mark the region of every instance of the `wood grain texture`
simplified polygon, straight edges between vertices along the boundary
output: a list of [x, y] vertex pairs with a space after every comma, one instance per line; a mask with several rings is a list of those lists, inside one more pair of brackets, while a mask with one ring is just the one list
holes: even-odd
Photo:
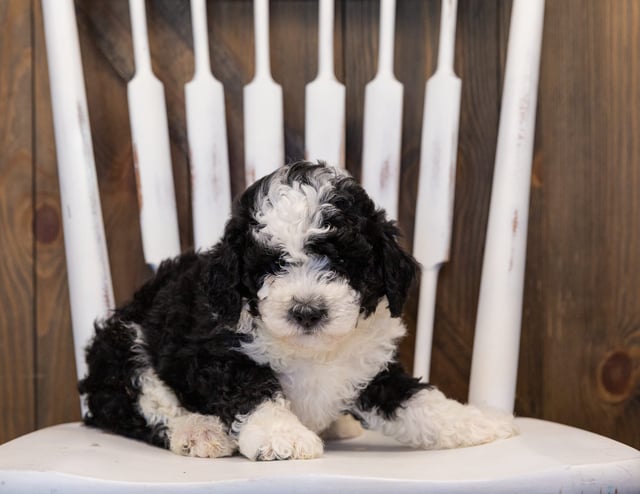
[[346, 86], [346, 116], [345, 164], [347, 169], [358, 181], [361, 176], [361, 163], [363, 132], [364, 96], [365, 85], [374, 77], [377, 66], [378, 22], [379, 8], [377, 2], [354, 2], [344, 1], [343, 6], [344, 17], [343, 28], [344, 82]]
[[79, 418], [79, 403], [75, 386], [75, 369], [65, 257], [54, 139], [52, 115], [41, 6], [39, 1], [33, 1], [34, 29], [34, 79], [33, 94], [34, 116], [34, 131], [37, 137], [34, 141], [35, 171], [34, 179], [35, 221], [36, 236], [34, 241], [36, 286], [35, 291], [36, 316], [35, 324], [36, 352], [35, 356], [37, 400], [36, 413], [36, 425], [40, 427], [54, 423]]
[[[516, 413], [577, 425], [640, 447], [640, 187], [640, 4], [634, 0], [547, 0], [532, 184], [523, 322]], [[1, 228], [0, 293], [6, 309], [0, 316], [0, 442], [30, 429], [78, 418], [69, 309], [45, 49], [39, 0], [0, 1], [0, 213]], [[458, 18], [455, 68], [463, 83], [451, 262], [441, 271], [436, 312], [432, 380], [452, 397], [466, 400], [509, 27], [511, 1], [460, 0]], [[134, 71], [127, 0], [75, 0], [98, 176], [117, 303], [123, 303], [150, 274], [142, 256], [125, 88]], [[406, 246], [412, 246], [425, 80], [433, 73], [437, 52], [440, 0], [397, 0], [395, 74], [404, 87], [400, 222]], [[154, 70], [165, 86], [182, 247], [192, 246], [189, 175], [184, 106], [184, 85], [194, 73], [189, 2], [146, 0]], [[270, 33], [272, 74], [284, 88], [286, 159], [299, 159], [304, 149], [304, 85], [315, 77], [317, 68], [317, 1], [308, 0], [272, 0]], [[207, 1], [212, 71], [224, 85], [233, 194], [241, 193], [244, 182], [242, 87], [254, 77], [253, 8], [251, 0]], [[361, 177], [362, 125], [365, 85], [377, 69], [378, 0], [336, 1], [335, 63], [337, 77], [347, 86], [346, 163], [355, 178]], [[411, 367], [417, 295], [415, 286], [405, 310], [409, 334], [399, 352], [406, 367]]]
[[[317, 70], [317, 5], [313, 2], [271, 2], [270, 11], [271, 63], [273, 78], [282, 86], [283, 94], [285, 129], [285, 162], [293, 162], [304, 159], [304, 149], [305, 85], [315, 77]], [[289, 50], [293, 40], [297, 40], [295, 50]]]
[[[640, 155], [640, 69], [640, 4], [632, 1], [590, 2], [587, 8], [577, 8], [565, 2], [550, 2], [546, 11], [540, 87], [536, 183], [534, 187], [533, 208], [540, 219], [533, 231], [539, 262], [526, 273], [539, 284], [544, 293], [539, 306], [529, 306], [531, 311], [544, 314], [544, 319], [536, 316], [531, 324], [525, 319], [525, 333], [541, 331], [541, 356], [542, 394], [538, 399], [544, 417], [601, 432], [633, 445], [640, 446], [640, 290], [640, 170], [638, 166]], [[528, 305], [538, 300], [527, 298]]]
[[0, 443], [29, 431], [35, 427], [34, 406], [36, 401], [33, 370], [33, 312], [34, 308], [33, 263], [33, 236], [31, 227], [33, 219], [32, 184], [33, 171], [32, 160], [32, 113], [31, 86], [33, 79], [33, 67], [31, 37], [31, 9], [28, 0], [11, 0], [0, 3], [0, 253], [0, 363]]

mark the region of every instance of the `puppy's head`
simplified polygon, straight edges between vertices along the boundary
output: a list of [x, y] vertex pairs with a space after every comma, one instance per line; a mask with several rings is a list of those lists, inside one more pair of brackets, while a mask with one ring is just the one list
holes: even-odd
[[391, 317], [399, 317], [411, 282], [416, 273], [416, 263], [397, 243], [398, 230], [375, 205], [362, 188], [342, 170], [322, 164], [313, 164], [301, 162], [283, 167], [252, 185], [237, 202], [225, 233], [226, 248], [234, 250], [233, 256], [237, 258], [241, 289], [259, 326], [274, 336], [302, 346], [334, 343], [354, 329], [360, 317], [367, 318], [385, 297]]

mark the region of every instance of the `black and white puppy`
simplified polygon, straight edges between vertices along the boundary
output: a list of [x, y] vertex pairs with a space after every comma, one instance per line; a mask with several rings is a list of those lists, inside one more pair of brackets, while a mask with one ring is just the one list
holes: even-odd
[[89, 407], [86, 423], [158, 445], [184, 455], [206, 457], [228, 456], [238, 450], [249, 459], [264, 460], [319, 457], [323, 451], [321, 434], [343, 413], [352, 414], [364, 424], [417, 448], [448, 448], [478, 444], [514, 435], [512, 417], [486, 413], [446, 398], [440, 391], [407, 375], [397, 361], [396, 346], [406, 330], [400, 316], [407, 293], [416, 272], [416, 261], [397, 244], [398, 231], [360, 186], [342, 170], [320, 164], [298, 163], [283, 167], [252, 185], [237, 201], [221, 241], [208, 252], [185, 254], [162, 264], [156, 275], [135, 294], [133, 300], [96, 325], [96, 334], [87, 351], [88, 375], [78, 385]]

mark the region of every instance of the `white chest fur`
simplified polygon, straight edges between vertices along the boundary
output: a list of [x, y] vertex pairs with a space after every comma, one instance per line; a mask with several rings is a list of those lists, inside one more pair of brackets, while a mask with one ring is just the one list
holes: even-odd
[[376, 312], [366, 319], [359, 319], [357, 326], [341, 338], [331, 350], [316, 351], [312, 346], [299, 347], [275, 338], [264, 327], [256, 332], [253, 342], [243, 345], [243, 351], [259, 364], [269, 364], [278, 377], [286, 399], [290, 402], [291, 408], [303, 424], [315, 432], [321, 432], [355, 401], [359, 393], [375, 375], [379, 373], [394, 356], [398, 339], [405, 334], [406, 329], [400, 318], [390, 318], [385, 298], [378, 306]]

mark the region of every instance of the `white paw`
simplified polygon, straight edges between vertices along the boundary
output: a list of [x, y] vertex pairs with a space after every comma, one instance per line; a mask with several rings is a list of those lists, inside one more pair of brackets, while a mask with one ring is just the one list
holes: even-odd
[[241, 451], [251, 459], [264, 461], [294, 459], [307, 459], [316, 458], [322, 455], [323, 451], [323, 447], [322, 442], [316, 434], [302, 426], [291, 429], [279, 429], [274, 428], [268, 431], [264, 431], [253, 439], [248, 452], [243, 449], [241, 444]]
[[238, 442], [240, 453], [252, 460], [265, 460], [306, 459], [317, 458], [323, 454], [323, 445], [321, 439], [314, 433], [301, 424], [297, 417], [281, 402], [268, 401], [262, 404], [252, 413], [248, 417], [244, 418], [239, 426]]
[[387, 421], [374, 412], [368, 412], [361, 414], [373, 429], [377, 429], [405, 444], [421, 449], [446, 449], [484, 444], [499, 439], [508, 438], [518, 433], [512, 415], [495, 411], [483, 411], [473, 406], [462, 404], [454, 400], [448, 399], [436, 388], [421, 391], [413, 396], [405, 405], [398, 410], [394, 419]]
[[359, 422], [350, 415], [341, 415], [326, 429], [321, 434], [322, 438], [326, 440], [338, 440], [354, 438], [359, 436], [364, 432]]
[[236, 443], [229, 436], [226, 429], [218, 417], [190, 413], [170, 419], [168, 424], [170, 441], [170, 450], [177, 454], [194, 457], [213, 458], [232, 455], [236, 449]]
[[440, 438], [440, 448], [452, 448], [478, 445], [488, 443], [500, 439], [505, 439], [518, 434], [514, 421], [513, 415], [502, 412], [491, 410], [481, 410], [471, 405], [460, 405], [459, 416], [459, 421], [454, 428], [450, 429], [447, 434], [442, 434]]

